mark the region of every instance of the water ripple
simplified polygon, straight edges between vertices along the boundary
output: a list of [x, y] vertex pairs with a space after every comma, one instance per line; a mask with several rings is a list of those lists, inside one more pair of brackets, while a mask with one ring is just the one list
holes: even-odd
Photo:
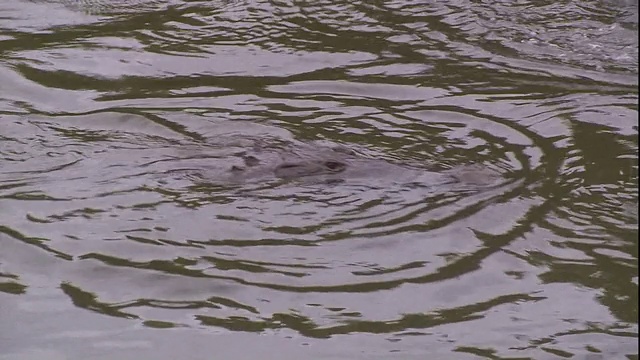
[[[638, 225], [637, 4], [626, 0], [538, 2], [297, 1], [24, 0], [0, 5], [0, 41], [0, 245], [0, 315], [13, 329], [0, 332], [0, 344], [12, 356], [30, 356], [52, 348], [50, 355], [81, 354], [94, 359], [135, 348], [139, 358], [183, 357], [182, 344], [233, 359], [256, 353], [269, 359], [275, 345], [281, 358], [425, 358], [466, 358], [637, 357], [637, 247]], [[276, 165], [326, 161], [347, 162], [347, 171], [299, 178], [280, 176]]]

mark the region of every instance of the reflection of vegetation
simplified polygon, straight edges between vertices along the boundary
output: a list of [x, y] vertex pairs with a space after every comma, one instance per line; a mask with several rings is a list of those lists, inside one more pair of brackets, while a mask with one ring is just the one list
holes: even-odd
[[97, 131], [78, 129], [68, 129], [60, 127], [55, 127], [51, 126], [51, 128], [55, 130], [64, 136], [73, 139], [84, 142], [107, 141], [111, 140], [114, 136], [105, 131]]
[[62, 283], [60, 286], [61, 290], [70, 297], [74, 305], [81, 308], [112, 316], [124, 318], [138, 318], [136, 315], [130, 314], [120, 311], [119, 309], [127, 306], [118, 306], [112, 305], [98, 301], [96, 295], [82, 290], [68, 283]]
[[[619, 319], [631, 323], [636, 322], [638, 317], [638, 287], [632, 282], [633, 272], [637, 273], [637, 267], [632, 264], [614, 260], [608, 256], [595, 253], [591, 250], [585, 251], [595, 257], [590, 261], [580, 261], [553, 258], [548, 255], [539, 254], [538, 257], [544, 257], [549, 268], [549, 271], [540, 275], [541, 280], [547, 283], [574, 283], [594, 289], [602, 289], [603, 293], [599, 300]], [[575, 247], [584, 249], [586, 245], [582, 244]], [[574, 243], [570, 247], [578, 244]]]
[[8, 282], [0, 282], [0, 292], [2, 292], [10, 294], [18, 295], [26, 293], [27, 286], [16, 282], [10, 281], [6, 281]]
[[246, 318], [235, 316], [225, 319], [212, 317], [210, 316], [196, 315], [195, 318], [200, 321], [203, 325], [219, 327], [234, 331], [257, 332], [261, 332], [265, 330], [282, 327], [270, 322], [264, 322], [252, 321]]
[[36, 237], [31, 237], [27, 236], [20, 232], [5, 226], [0, 225], [0, 232], [8, 235], [18, 240], [28, 244], [33, 245], [46, 251], [53, 254], [55, 256], [65, 260], [72, 260], [72, 256], [66, 254], [54, 249], [47, 244], [48, 239]]
[[[568, 163], [573, 169], [581, 171], [572, 172], [572, 179], [581, 179], [584, 185], [601, 184], [608, 184], [613, 185], [622, 182], [638, 182], [638, 135], [625, 136], [621, 135], [614, 135], [618, 130], [607, 126], [578, 122], [574, 122], [574, 149], [570, 149], [574, 154], [573, 161]], [[574, 156], [578, 151], [581, 156]], [[637, 200], [637, 184], [635, 191]]]
[[467, 353], [476, 355], [483, 358], [490, 359], [500, 359], [500, 358], [497, 354], [496, 355], [497, 351], [493, 349], [488, 349], [484, 348], [484, 349], [462, 346], [464, 347], [459, 347], [454, 350], [456, 352]]
[[550, 230], [559, 237], [550, 243], [560, 248], [571, 248], [587, 255], [589, 260], [563, 259], [540, 253], [532, 253], [532, 257], [546, 264], [550, 270], [540, 276], [547, 283], [562, 282], [573, 283], [602, 291], [601, 301], [619, 320], [637, 324], [638, 314], [638, 222], [637, 213], [629, 214], [628, 203], [637, 205], [638, 199], [638, 160], [637, 156], [638, 136], [611, 135], [616, 133], [615, 129], [600, 125], [578, 122], [574, 122], [574, 146], [566, 150], [568, 159], [564, 173], [560, 175], [555, 193], [558, 203], [555, 209], [540, 225]]
[[159, 329], [173, 328], [176, 327], [176, 324], [170, 322], [153, 320], [143, 321], [143, 325], [147, 327]]
[[335, 335], [355, 333], [387, 334], [401, 332], [412, 329], [424, 329], [446, 324], [476, 320], [483, 317], [483, 313], [500, 305], [542, 300], [543, 298], [530, 296], [525, 294], [504, 295], [488, 301], [457, 308], [435, 311], [429, 314], [409, 314], [401, 316], [398, 320], [382, 321], [349, 320], [340, 325], [325, 327], [318, 327], [311, 318], [295, 313], [275, 313], [271, 318], [260, 321], [251, 320], [244, 317], [236, 317], [220, 318], [199, 315], [195, 318], [200, 320], [203, 325], [221, 327], [234, 331], [259, 332], [269, 329], [287, 328], [294, 330], [307, 337], [318, 338], [329, 338]]
[[270, 263], [256, 261], [240, 260], [237, 259], [231, 260], [209, 256], [203, 256], [202, 259], [212, 263], [217, 269], [222, 271], [237, 270], [242, 270], [251, 273], [277, 273], [288, 276], [295, 277], [303, 277], [308, 274], [301, 272], [297, 272], [277, 270], [270, 268], [269, 265], [275, 265]]

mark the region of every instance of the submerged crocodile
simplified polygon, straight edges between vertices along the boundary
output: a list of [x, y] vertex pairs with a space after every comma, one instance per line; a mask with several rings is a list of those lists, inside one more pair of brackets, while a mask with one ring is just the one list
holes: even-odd
[[346, 182], [358, 182], [373, 186], [383, 186], [393, 184], [414, 184], [424, 186], [431, 186], [450, 183], [462, 183], [481, 186], [494, 184], [498, 176], [495, 172], [479, 167], [464, 167], [448, 170], [438, 170], [403, 164], [397, 164], [383, 159], [369, 158], [343, 146], [330, 146], [297, 142], [283, 142], [271, 143], [256, 141], [250, 150], [241, 150], [226, 158], [224, 168], [200, 174], [209, 182], [234, 184], [275, 180], [334, 184]]

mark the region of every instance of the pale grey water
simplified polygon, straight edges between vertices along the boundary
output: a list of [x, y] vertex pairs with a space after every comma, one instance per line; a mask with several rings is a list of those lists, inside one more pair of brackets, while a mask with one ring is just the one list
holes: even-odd
[[[99, 0], [0, 1], [0, 359], [638, 359], [638, 4], [634, 1], [430, 2]], [[340, 182], [288, 181], [267, 176], [242, 183], [219, 181], [256, 140], [272, 144], [311, 144], [318, 141], [351, 149], [361, 157], [395, 165], [368, 168]], [[436, 180], [440, 173], [455, 172], [464, 182], [449, 185]], [[459, 169], [480, 169], [496, 176], [477, 184], [478, 174]], [[419, 176], [401, 169], [424, 169]]]

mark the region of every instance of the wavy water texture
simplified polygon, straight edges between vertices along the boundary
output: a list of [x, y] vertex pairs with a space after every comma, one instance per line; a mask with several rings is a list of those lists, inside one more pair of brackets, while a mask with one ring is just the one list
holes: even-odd
[[4, 358], [241, 359], [388, 359], [567, 358], [636, 359], [638, 330], [638, 4], [626, 1], [376, 1], [23, 0], [0, 3], [0, 344]]

